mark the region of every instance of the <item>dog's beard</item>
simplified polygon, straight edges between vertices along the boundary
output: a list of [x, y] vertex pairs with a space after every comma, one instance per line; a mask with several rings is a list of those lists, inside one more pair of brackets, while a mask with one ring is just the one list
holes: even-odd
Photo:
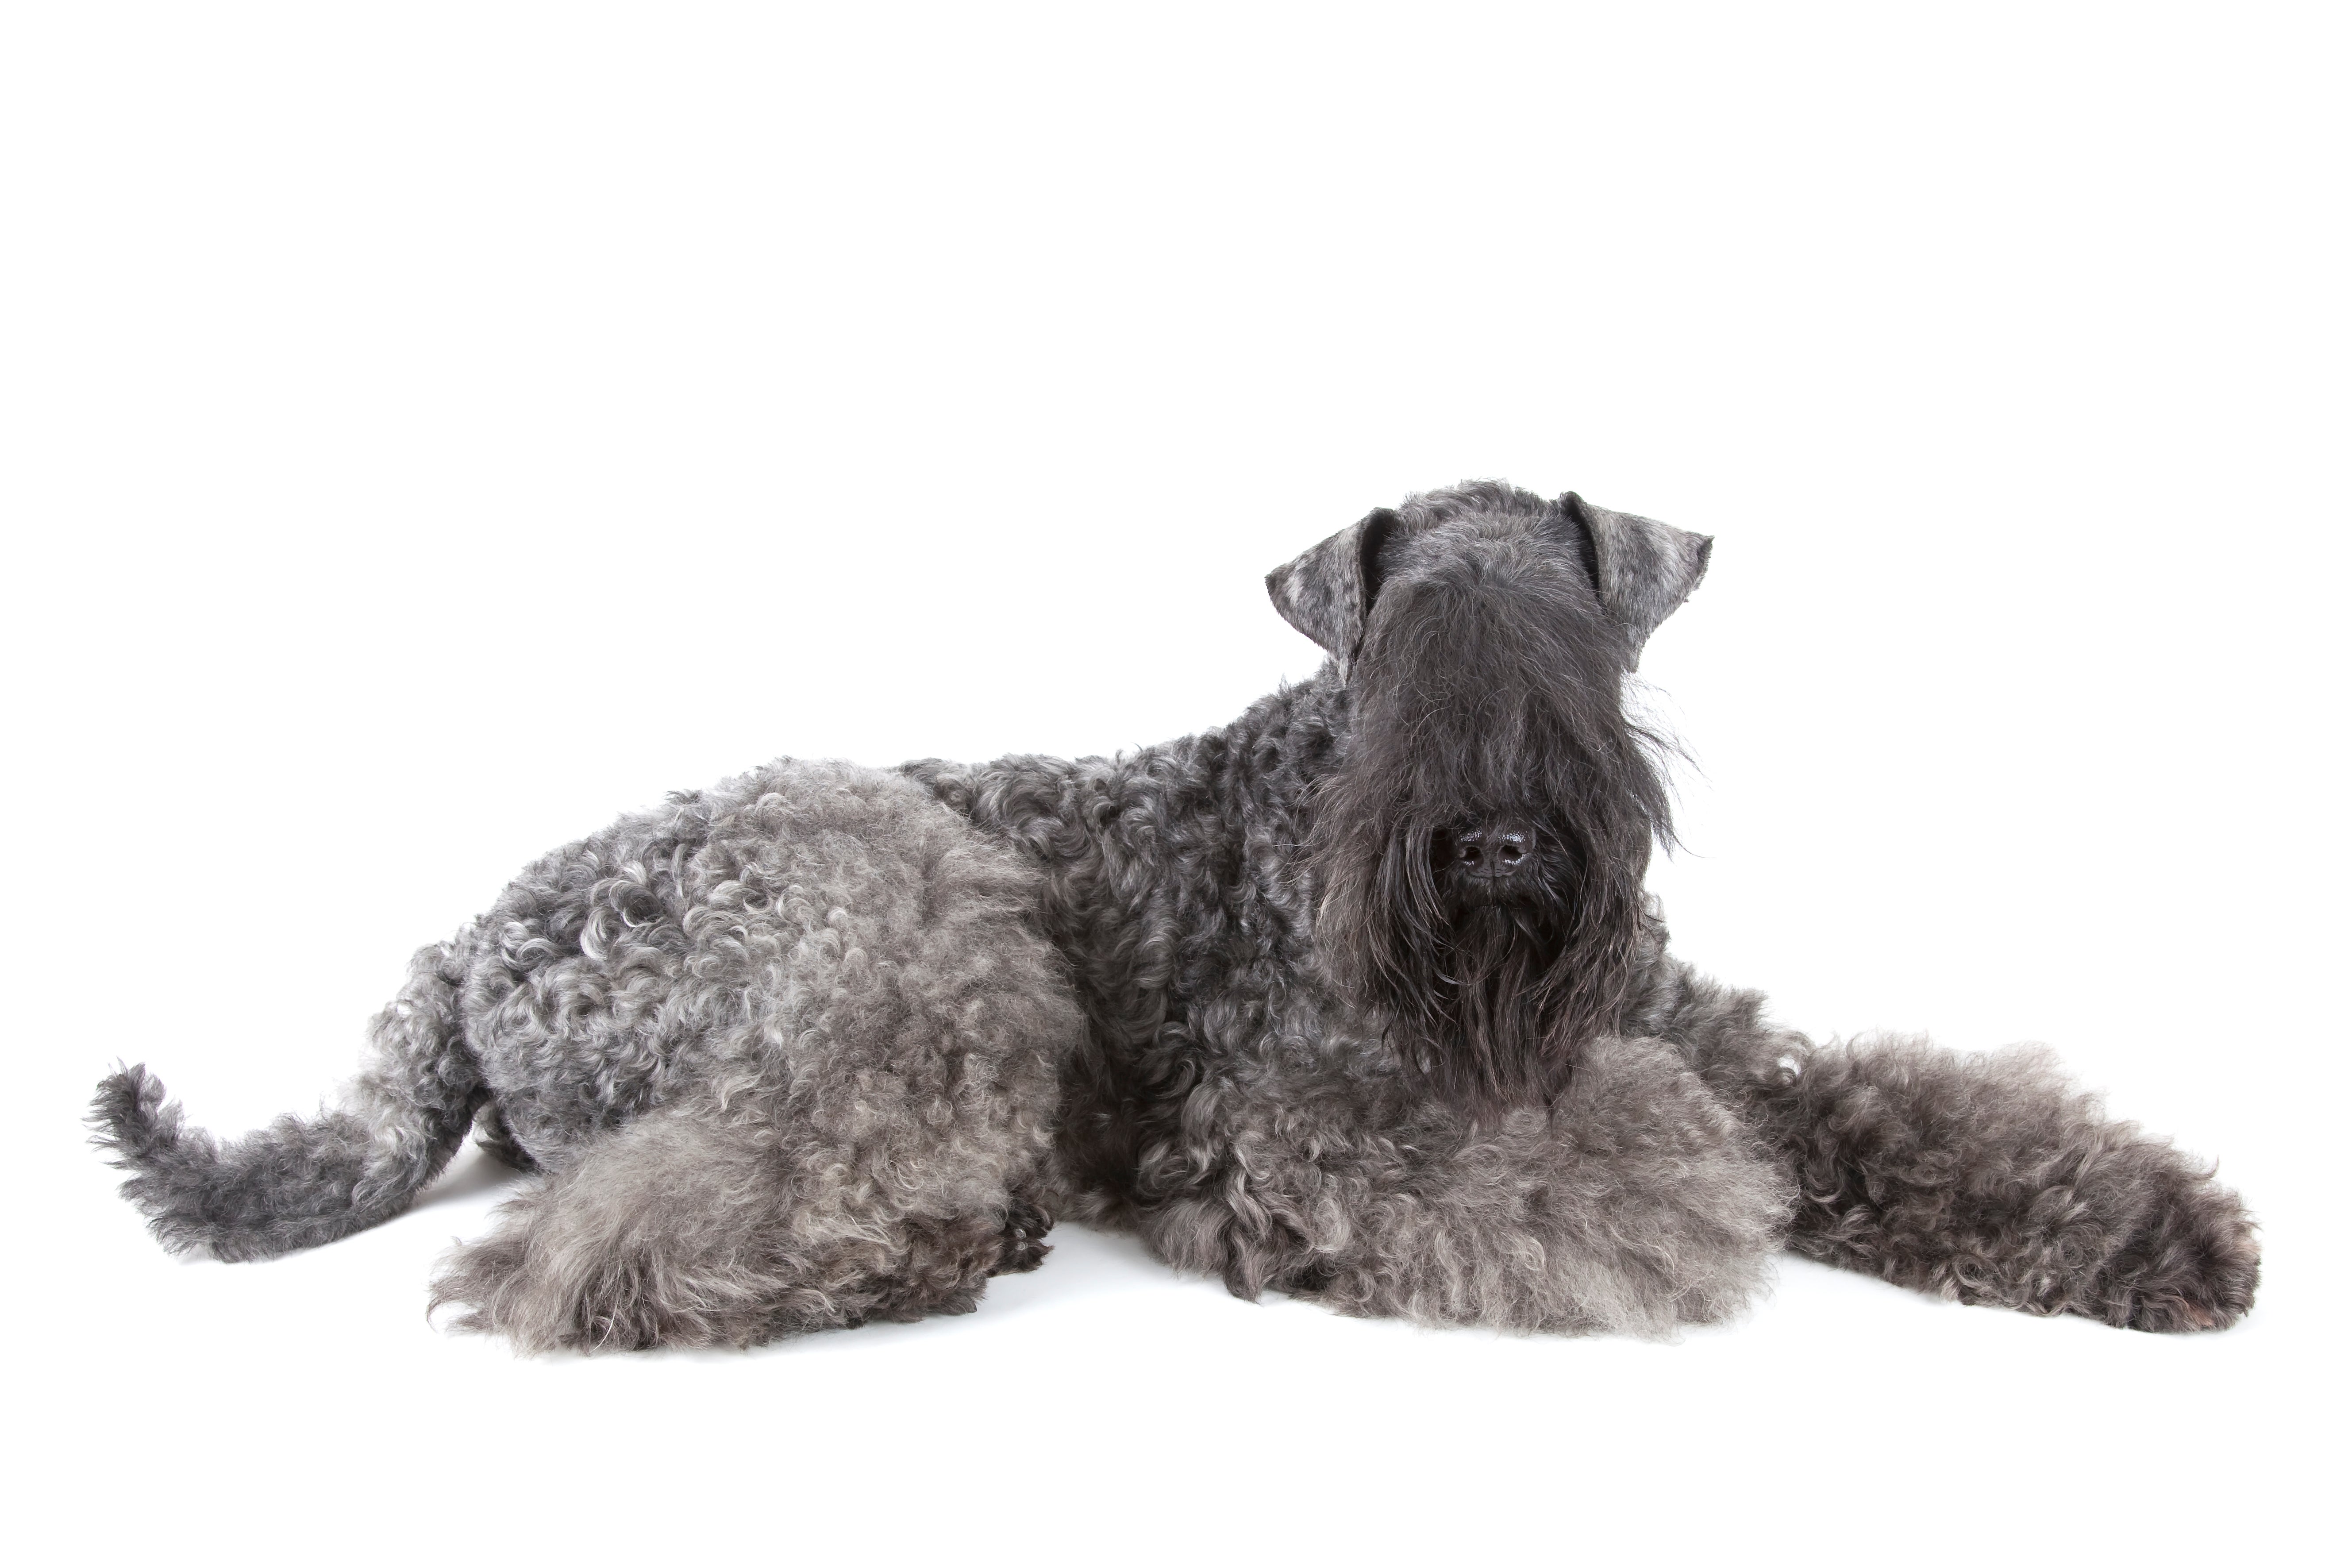
[[1615, 1026], [1634, 972], [1641, 920], [1639, 871], [1620, 861], [1598, 865], [1555, 825], [1539, 831], [1538, 868], [1519, 889], [1497, 893], [1444, 875], [1445, 834], [1406, 826], [1391, 835], [1369, 876], [1337, 878], [1326, 902], [1318, 941], [1337, 977], [1383, 1015], [1399, 1055], [1434, 1097], [1482, 1114], [1549, 1102], [1566, 1088], [1582, 1043]]
[[1547, 1099], [1559, 1087], [1555, 1081], [1570, 1064], [1559, 1059], [1570, 1043], [1562, 1029], [1565, 996], [1557, 973], [1563, 938], [1558, 908], [1524, 900], [1467, 904], [1452, 914], [1439, 963], [1408, 1009], [1417, 1066], [1442, 1095], [1458, 1103], [1493, 1105]]

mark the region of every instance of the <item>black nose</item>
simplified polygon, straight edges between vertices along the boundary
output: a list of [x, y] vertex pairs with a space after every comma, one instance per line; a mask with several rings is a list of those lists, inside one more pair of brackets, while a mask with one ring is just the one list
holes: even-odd
[[1534, 868], [1534, 839], [1532, 830], [1524, 824], [1504, 822], [1466, 829], [1454, 836], [1454, 861], [1460, 873], [1482, 880], [1501, 881], [1517, 878]]

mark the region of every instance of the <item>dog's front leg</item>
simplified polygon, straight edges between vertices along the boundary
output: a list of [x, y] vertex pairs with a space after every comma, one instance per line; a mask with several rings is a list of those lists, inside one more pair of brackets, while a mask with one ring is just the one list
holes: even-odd
[[1159, 1255], [1180, 1266], [1220, 1275], [1244, 1297], [1269, 1288], [1313, 1297], [1345, 1313], [1528, 1331], [1660, 1333], [1734, 1312], [1763, 1281], [1784, 1228], [1789, 1197], [1785, 1179], [1744, 1127], [1662, 1041], [1614, 1038], [1598, 1042], [1562, 1100], [1475, 1121], [1433, 1104], [1400, 1079], [1296, 1059], [1202, 1084], [1188, 1100], [1184, 1138], [1150, 1151], [1143, 1175], [1157, 1199], [1139, 1214], [1139, 1228]]
[[1640, 1022], [1675, 1042], [1715, 1090], [1738, 1108], [1778, 1152], [1800, 1190], [1789, 1244], [1802, 1254], [1950, 1298], [2042, 1313], [2075, 1313], [2119, 1326], [2167, 1331], [2226, 1327], [2250, 1307], [2259, 1270], [2252, 1223], [2237, 1196], [2172, 1144], [2104, 1116], [2095, 1097], [2074, 1088], [2037, 1049], [1965, 1057], [1915, 1039], [1876, 1038], [1822, 1047], [1767, 1020], [1760, 994], [1722, 986], [1670, 960], [1658, 966]]

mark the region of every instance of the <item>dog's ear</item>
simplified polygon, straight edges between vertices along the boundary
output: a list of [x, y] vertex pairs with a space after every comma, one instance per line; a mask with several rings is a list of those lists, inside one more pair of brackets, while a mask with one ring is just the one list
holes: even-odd
[[1582, 531], [1591, 548], [1584, 556], [1605, 612], [1625, 630], [1636, 655], [1654, 628], [1688, 597], [1705, 574], [1714, 540], [1643, 518], [1593, 507], [1570, 491], [1558, 502], [1564, 515]]
[[1343, 679], [1361, 642], [1370, 610], [1379, 587], [1379, 559], [1381, 547], [1399, 518], [1393, 510], [1380, 509], [1266, 575], [1266, 586], [1274, 605], [1285, 620], [1331, 655]]

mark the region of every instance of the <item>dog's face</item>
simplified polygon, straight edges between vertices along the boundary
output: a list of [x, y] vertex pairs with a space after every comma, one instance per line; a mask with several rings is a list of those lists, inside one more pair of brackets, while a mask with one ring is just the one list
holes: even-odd
[[1642, 884], [1653, 842], [1672, 833], [1658, 742], [1626, 718], [1622, 689], [1649, 634], [1697, 584], [1712, 542], [1645, 520], [1486, 483], [1432, 493], [1371, 515], [1269, 575], [1268, 588], [1284, 617], [1327, 649], [1353, 698], [1353, 724], [1338, 767], [1318, 791], [1310, 849], [1320, 891], [1315, 942], [1334, 981], [1385, 1016], [1402, 1051], [1438, 1094], [1477, 1110], [1546, 1101], [1564, 1087], [1580, 1045], [1613, 1026], [1633, 976], [1641, 932]]

